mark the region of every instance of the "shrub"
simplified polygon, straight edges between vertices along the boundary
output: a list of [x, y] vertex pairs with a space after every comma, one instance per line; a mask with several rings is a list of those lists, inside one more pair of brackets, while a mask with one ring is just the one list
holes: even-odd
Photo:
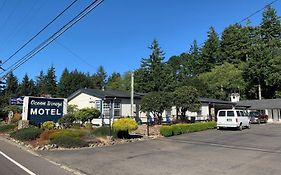
[[138, 127], [138, 126], [135, 120], [131, 118], [120, 118], [122, 119], [118, 119], [117, 121], [114, 121], [112, 126], [114, 131], [127, 131], [129, 132], [137, 129]]
[[[110, 136], [110, 128], [108, 127], [102, 126], [104, 127], [100, 127], [95, 129], [91, 132], [91, 134], [96, 136], [97, 137], [103, 137]], [[111, 135], [114, 136], [116, 135], [114, 131], [112, 129], [112, 131]]]
[[55, 144], [61, 147], [70, 148], [80, 147], [84, 147], [88, 146], [88, 143], [79, 138], [72, 137], [70, 136], [62, 135], [60, 136], [55, 138], [51, 140], [51, 144]]
[[18, 113], [14, 114], [14, 115], [11, 119], [11, 123], [17, 123], [20, 119], [21, 121], [22, 116], [21, 118], [21, 114]]
[[36, 127], [30, 127], [32, 128], [28, 128], [20, 129], [11, 133], [10, 135], [11, 137], [16, 139], [22, 141], [34, 140], [39, 137], [39, 136], [42, 132], [42, 130]]
[[166, 137], [174, 136], [173, 135], [173, 130], [171, 126], [166, 125], [162, 125], [160, 128], [160, 134]]
[[0, 125], [0, 132], [3, 133], [11, 131], [15, 129], [16, 127], [16, 125], [14, 124], [6, 124], [4, 125]]
[[74, 138], [78, 138], [84, 135], [84, 132], [82, 130], [70, 129], [60, 129], [62, 130], [57, 130], [54, 132], [50, 134], [49, 139], [52, 140], [57, 138], [58, 137], [62, 136], [66, 136]]
[[129, 136], [129, 132], [137, 129], [138, 127], [138, 126], [135, 120], [131, 118], [122, 118], [115, 121], [114, 120], [112, 127], [113, 125], [113, 131], [117, 133], [117, 137], [120, 138], [128, 138]]
[[49, 140], [50, 135], [56, 131], [54, 130], [47, 130], [43, 131], [40, 135], [40, 139], [43, 140]]
[[81, 123], [83, 123], [87, 121], [91, 121], [92, 119], [97, 118], [101, 115], [100, 111], [94, 108], [84, 108], [82, 109], [81, 109], [75, 113], [76, 118], [81, 121], [83, 122]]
[[93, 129], [93, 125], [90, 123], [86, 123], [85, 126], [86, 129]]
[[52, 121], [47, 121], [42, 124], [42, 128], [45, 130], [51, 130], [55, 128], [55, 123]]
[[58, 120], [59, 124], [62, 125], [67, 128], [71, 126], [76, 119], [75, 118], [74, 114], [66, 114]]
[[75, 129], [80, 129], [81, 127], [80, 123], [73, 123], [70, 128]]
[[200, 123], [186, 124], [177, 124], [169, 126], [164, 126], [166, 125], [161, 126], [160, 130], [160, 134], [166, 137], [172, 136], [175, 135], [179, 135], [179, 134], [195, 132], [201, 131], [209, 129], [212, 129], [216, 127], [216, 122], [198, 122]]

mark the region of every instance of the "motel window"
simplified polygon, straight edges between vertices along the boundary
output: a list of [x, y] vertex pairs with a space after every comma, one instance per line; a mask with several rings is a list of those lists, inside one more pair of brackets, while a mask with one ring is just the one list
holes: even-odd
[[[103, 112], [105, 117], [108, 118], [110, 115], [111, 110], [110, 109], [110, 105], [111, 105], [113, 104], [104, 102], [103, 105]], [[114, 117], [120, 117], [121, 113], [121, 106], [120, 102], [115, 102], [114, 105]]]

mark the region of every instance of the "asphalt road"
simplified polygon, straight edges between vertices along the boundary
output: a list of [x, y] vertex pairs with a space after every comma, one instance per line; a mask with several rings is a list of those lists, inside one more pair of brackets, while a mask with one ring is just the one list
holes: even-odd
[[8, 142], [4, 139], [0, 137], [0, 174], [3, 175], [35, 175], [33, 174], [40, 175], [69, 175], [73, 174], [73, 173], [64, 169], [59, 166], [52, 163], [51, 163], [44, 158], [41, 157], [35, 154], [32, 154], [24, 149], [22, 149], [14, 144]]
[[281, 161], [281, 125], [266, 124], [268, 125], [254, 125], [251, 130], [246, 129], [242, 131], [222, 130], [223, 131], [212, 130], [166, 138], [157, 139], [157, 140], [126, 144], [100, 148], [95, 148], [76, 150], [52, 151], [43, 151], [39, 153], [53, 160], [79, 170], [87, 174], [126, 175], [143, 175], [168, 175], [172, 174], [181, 175], [235, 175], [239, 174], [256, 175], [280, 175], [281, 169], [280, 163]]

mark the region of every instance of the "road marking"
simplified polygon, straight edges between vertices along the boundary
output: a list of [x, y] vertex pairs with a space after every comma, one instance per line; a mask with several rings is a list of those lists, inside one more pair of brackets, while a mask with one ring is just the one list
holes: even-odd
[[0, 152], [1, 156], [2, 155], [10, 161], [22, 169], [26, 172], [31, 175], [37, 175], [22, 165], [11, 158], [7, 155], [1, 151]]

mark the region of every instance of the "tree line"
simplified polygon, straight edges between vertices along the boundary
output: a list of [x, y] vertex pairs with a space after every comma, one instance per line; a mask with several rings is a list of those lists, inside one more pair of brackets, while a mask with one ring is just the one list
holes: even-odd
[[262, 98], [276, 98], [281, 97], [281, 33], [280, 17], [277, 14], [277, 12], [273, 7], [269, 6], [262, 12], [262, 19], [259, 25], [255, 26], [251, 25], [249, 20], [245, 26], [238, 24], [232, 24], [225, 28], [220, 37], [212, 26], [209, 28], [207, 40], [202, 45], [198, 45], [196, 39], [192, 44], [189, 50], [177, 55], [171, 57], [165, 62], [164, 52], [159, 46], [158, 42], [154, 40], [149, 48], [152, 54], [147, 58], [142, 59], [140, 67], [135, 73], [136, 77], [136, 87], [137, 91], [146, 93], [151, 92], [173, 92], [176, 88], [184, 86], [191, 86], [198, 90], [199, 96], [225, 100], [229, 100], [230, 94], [235, 92], [240, 94], [243, 99], [258, 99], [258, 86], [261, 87]]
[[[281, 29], [280, 18], [273, 7], [269, 6], [263, 11], [261, 23], [255, 27], [248, 21], [246, 25], [236, 24], [232, 24], [225, 28], [220, 37], [212, 26], [208, 31], [206, 40], [201, 46], [195, 40], [187, 51], [171, 57], [166, 61], [164, 52], [155, 38], [150, 47], [151, 53], [147, 58], [143, 58], [139, 67], [135, 72], [135, 91], [144, 93], [157, 92], [174, 92], [181, 87], [189, 87], [196, 90], [197, 96], [228, 100], [231, 93], [238, 92], [243, 99], [258, 99], [258, 86], [261, 86], [262, 98], [276, 98], [281, 97]], [[11, 96], [22, 96], [26, 95], [39, 96], [48, 94], [54, 97], [67, 97], [79, 88], [85, 88], [110, 89], [127, 91], [130, 90], [130, 71], [122, 75], [119, 73], [113, 73], [108, 77], [106, 72], [102, 66], [93, 74], [81, 72], [77, 70], [68, 71], [67, 67], [57, 81], [55, 69], [52, 65], [45, 74], [42, 70], [35, 80], [29, 78], [27, 73], [20, 83], [18, 79], [11, 71], [6, 80], [6, 87], [1, 90], [1, 106], [7, 104], [8, 100]]]

